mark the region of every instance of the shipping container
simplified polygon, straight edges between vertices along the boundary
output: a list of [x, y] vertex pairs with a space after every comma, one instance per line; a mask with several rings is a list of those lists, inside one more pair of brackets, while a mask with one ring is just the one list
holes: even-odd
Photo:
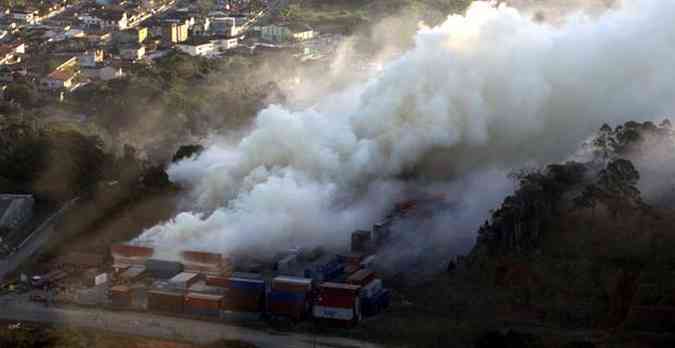
[[298, 321], [302, 320], [305, 317], [310, 305], [307, 293], [287, 292], [272, 290], [268, 296], [268, 310], [271, 315], [289, 318]]
[[147, 259], [145, 262], [145, 266], [148, 274], [154, 278], [165, 279], [169, 279], [184, 271], [183, 270], [183, 265], [179, 262], [163, 260], [155, 259]]
[[298, 277], [282, 276], [278, 276], [273, 279], [271, 285], [272, 290], [288, 292], [310, 292], [312, 284], [312, 279]]
[[113, 259], [114, 267], [121, 268], [127, 265], [144, 265], [145, 260], [153, 256], [154, 252], [154, 248], [125, 244], [118, 244], [110, 246], [110, 252]]
[[361, 296], [364, 297], [369, 298], [374, 296], [379, 293], [382, 289], [383, 288], [381, 279], [376, 278], [369, 282], [368, 284], [364, 285], [361, 291]]
[[148, 309], [152, 311], [174, 313], [184, 313], [184, 294], [180, 292], [167, 291], [155, 290], [147, 291], [148, 301]]
[[218, 286], [212, 286], [207, 284], [205, 280], [201, 280], [196, 282], [191, 286], [190, 285], [189, 291], [195, 293], [199, 293], [215, 295], [224, 295], [227, 293], [228, 289], [224, 287]]
[[123, 272], [118, 276], [119, 280], [124, 283], [129, 283], [136, 282], [144, 276], [146, 272], [146, 266], [132, 266]]
[[319, 294], [313, 307], [313, 317], [320, 319], [327, 319], [331, 320], [357, 322], [360, 318], [360, 301], [359, 299], [361, 287], [357, 285], [344, 284], [338, 283], [330, 283], [326, 282], [319, 285]]
[[190, 273], [184, 272], [178, 274], [169, 280], [169, 282], [174, 288], [182, 290], [187, 290], [193, 285], [200, 279], [200, 275], [196, 273]]
[[133, 298], [131, 289], [129, 287], [122, 285], [111, 287], [110, 291], [111, 301], [112, 306], [124, 308], [122, 307], [131, 307], [132, 303], [132, 298]]
[[378, 314], [384, 310], [389, 307], [391, 298], [391, 292], [387, 289], [381, 289], [380, 292], [373, 296], [369, 297], [363, 297], [361, 300], [361, 310], [364, 317], [370, 317]]
[[359, 230], [352, 233], [351, 238], [351, 251], [359, 253], [370, 253], [373, 249], [373, 244], [371, 235], [371, 231]]
[[271, 315], [285, 317], [298, 321], [303, 319], [308, 311], [310, 304], [310, 292], [312, 288], [312, 280], [306, 278], [282, 276], [278, 276], [272, 280], [270, 293], [268, 295], [268, 310]]
[[345, 264], [341, 262], [338, 257], [330, 257], [328, 258], [314, 263], [306, 268], [304, 274], [305, 278], [309, 278], [318, 282], [325, 281], [331, 281], [343, 274]]
[[351, 253], [347, 253], [339, 254], [337, 257], [338, 261], [343, 264], [348, 265], [350, 264], [360, 266], [360, 264], [363, 260], [365, 258], [366, 254], [358, 252], [349, 252]]
[[349, 284], [361, 285], [361, 286], [365, 285], [369, 283], [373, 280], [375, 279], [375, 274], [373, 271], [365, 269], [361, 269], [349, 277], [347, 278], [346, 282]]
[[210, 276], [206, 276], [206, 285], [210, 286], [226, 288], [229, 288], [230, 284], [230, 280], [229, 282], [230, 277], [220, 276], [214, 276], [208, 275]]
[[181, 255], [184, 268], [187, 272], [201, 273], [213, 275], [229, 275], [232, 271], [232, 265], [230, 259], [219, 253], [215, 253], [199, 251], [183, 251]]
[[233, 272], [230, 277], [237, 278], [249, 279], [258, 280], [263, 280], [263, 276], [259, 273], [245, 272]]
[[253, 292], [249, 290], [235, 289], [229, 289], [224, 299], [223, 308], [225, 310], [237, 312], [260, 312], [264, 310], [265, 302], [265, 291], [257, 291]]
[[233, 289], [237, 289], [249, 291], [254, 292], [264, 292], [266, 287], [264, 280], [255, 279], [241, 278], [229, 277], [229, 288]]
[[224, 299], [223, 295], [213, 295], [194, 293], [188, 293], [185, 297], [185, 312], [190, 315], [219, 318], [220, 317], [220, 313], [223, 307]]

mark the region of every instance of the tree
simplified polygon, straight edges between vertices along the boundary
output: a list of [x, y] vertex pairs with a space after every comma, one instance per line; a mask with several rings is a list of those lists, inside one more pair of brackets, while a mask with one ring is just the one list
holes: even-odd
[[614, 133], [612, 129], [609, 125], [605, 123], [600, 129], [597, 135], [593, 141], [593, 146], [596, 152], [601, 156], [603, 161], [603, 165], [605, 165], [609, 159], [615, 146], [616, 146], [616, 141], [614, 137]]
[[182, 145], [177, 151], [172, 158], [172, 162], [177, 162], [184, 159], [194, 157], [192, 156], [197, 156], [204, 151], [204, 146], [196, 144], [198, 145]]

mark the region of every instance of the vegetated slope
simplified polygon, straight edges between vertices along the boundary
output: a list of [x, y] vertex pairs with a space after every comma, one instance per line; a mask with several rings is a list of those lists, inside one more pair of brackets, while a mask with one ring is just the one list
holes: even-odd
[[[358, 334], [371, 339], [389, 342], [406, 342], [418, 347], [437, 347], [445, 344], [460, 347], [492, 347], [487, 342], [501, 342], [503, 347], [510, 338], [499, 334], [485, 335], [489, 330], [513, 325], [527, 332], [529, 327], [538, 337], [514, 337], [534, 343], [517, 347], [560, 347], [571, 342], [572, 333], [587, 330], [615, 330], [598, 341], [608, 346], [625, 344], [629, 333], [638, 330], [660, 334], [674, 332], [675, 294], [675, 233], [672, 229], [675, 213], [667, 203], [673, 203], [672, 186], [659, 195], [641, 193], [639, 188], [651, 188], [641, 178], [643, 170], [651, 182], [659, 178], [650, 159], [675, 145], [669, 121], [661, 124], [629, 122], [613, 129], [605, 125], [587, 145], [588, 160], [550, 165], [544, 168], [524, 170], [512, 174], [518, 189], [506, 198], [479, 229], [476, 244], [468, 255], [451, 261], [447, 272], [426, 283], [396, 288], [394, 304], [385, 317], [367, 323]], [[669, 346], [673, 341], [667, 336], [657, 336]], [[670, 187], [663, 180], [660, 187]]]
[[[519, 189], [505, 200], [480, 229], [477, 243], [466, 261], [471, 272], [479, 272], [494, 287], [506, 291], [499, 309], [505, 317], [547, 322], [566, 327], [599, 328], [624, 327], [630, 329], [633, 324], [630, 314], [634, 306], [660, 305], [672, 306], [675, 284], [672, 276], [675, 269], [675, 234], [672, 230], [675, 213], [664, 204], [673, 202], [672, 187], [666, 182], [661, 182], [662, 189], [670, 191], [668, 195], [660, 195], [654, 204], [654, 195], [643, 196], [637, 187], [641, 186], [639, 167], [653, 172], [653, 164], [646, 160], [666, 148], [673, 149], [673, 134], [669, 122], [665, 121], [659, 127], [648, 121], [644, 123], [629, 122], [614, 129], [605, 124], [590, 144], [593, 160], [584, 163], [572, 162], [550, 165], [543, 170], [525, 171], [513, 175], [519, 182]], [[657, 318], [646, 329], [655, 331], [674, 330], [673, 324], [667, 325]], [[650, 174], [650, 180], [664, 180], [664, 177]], [[644, 289], [652, 289], [647, 299], [643, 298]]]

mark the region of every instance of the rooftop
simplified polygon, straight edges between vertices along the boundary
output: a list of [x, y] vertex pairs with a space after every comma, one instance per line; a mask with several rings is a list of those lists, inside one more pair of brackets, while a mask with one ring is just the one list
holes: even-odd
[[73, 72], [66, 71], [62, 70], [56, 70], [54, 71], [48, 75], [48, 78], [55, 80], [66, 81], [71, 79], [75, 77], [75, 73]]

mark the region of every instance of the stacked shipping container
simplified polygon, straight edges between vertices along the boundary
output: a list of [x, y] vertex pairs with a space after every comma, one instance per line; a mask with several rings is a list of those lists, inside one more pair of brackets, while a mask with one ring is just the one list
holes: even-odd
[[[224, 284], [228, 289], [227, 295], [224, 302], [224, 310], [242, 312], [261, 312], [264, 308], [264, 303], [266, 287], [264, 280], [255, 279], [229, 277]], [[211, 284], [214, 284], [214, 278], [211, 279]]]
[[193, 293], [188, 293], [185, 297], [185, 311], [187, 314], [204, 317], [211, 317], [216, 318], [220, 317], [220, 313], [223, 306], [224, 296], [220, 295], [216, 295]]
[[112, 287], [110, 290], [111, 298], [111, 304], [116, 307], [130, 307], [132, 304], [132, 293], [130, 288], [122, 285]]
[[148, 309], [153, 311], [164, 312], [179, 314], [184, 312], [184, 294], [180, 292], [157, 290], [152, 290], [147, 292], [148, 300]]
[[287, 317], [296, 320], [302, 320], [305, 316], [310, 304], [310, 293], [312, 289], [312, 280], [305, 278], [280, 276], [272, 280], [270, 292], [268, 298], [268, 309], [270, 314], [277, 316]]
[[145, 266], [148, 273], [154, 278], [164, 279], [168, 279], [172, 278], [183, 271], [183, 265], [178, 262], [156, 259], [147, 259], [145, 262]]
[[178, 274], [169, 280], [170, 286], [178, 290], [186, 291], [200, 279], [200, 275], [197, 273], [190, 273], [184, 272]]
[[325, 282], [319, 286], [319, 293], [313, 308], [313, 314], [315, 318], [324, 319], [345, 323], [355, 323], [359, 321], [361, 317], [360, 308], [360, 301], [359, 297], [361, 286], [357, 285]]
[[144, 265], [145, 260], [153, 256], [154, 252], [153, 248], [124, 244], [115, 244], [110, 247], [110, 252], [113, 259], [113, 267], [118, 268], [125, 268], [134, 265]]
[[183, 266], [186, 272], [202, 273], [212, 275], [230, 275], [232, 267], [230, 260], [221, 254], [217, 253], [204, 252], [200, 251], [184, 251], [181, 253]]

